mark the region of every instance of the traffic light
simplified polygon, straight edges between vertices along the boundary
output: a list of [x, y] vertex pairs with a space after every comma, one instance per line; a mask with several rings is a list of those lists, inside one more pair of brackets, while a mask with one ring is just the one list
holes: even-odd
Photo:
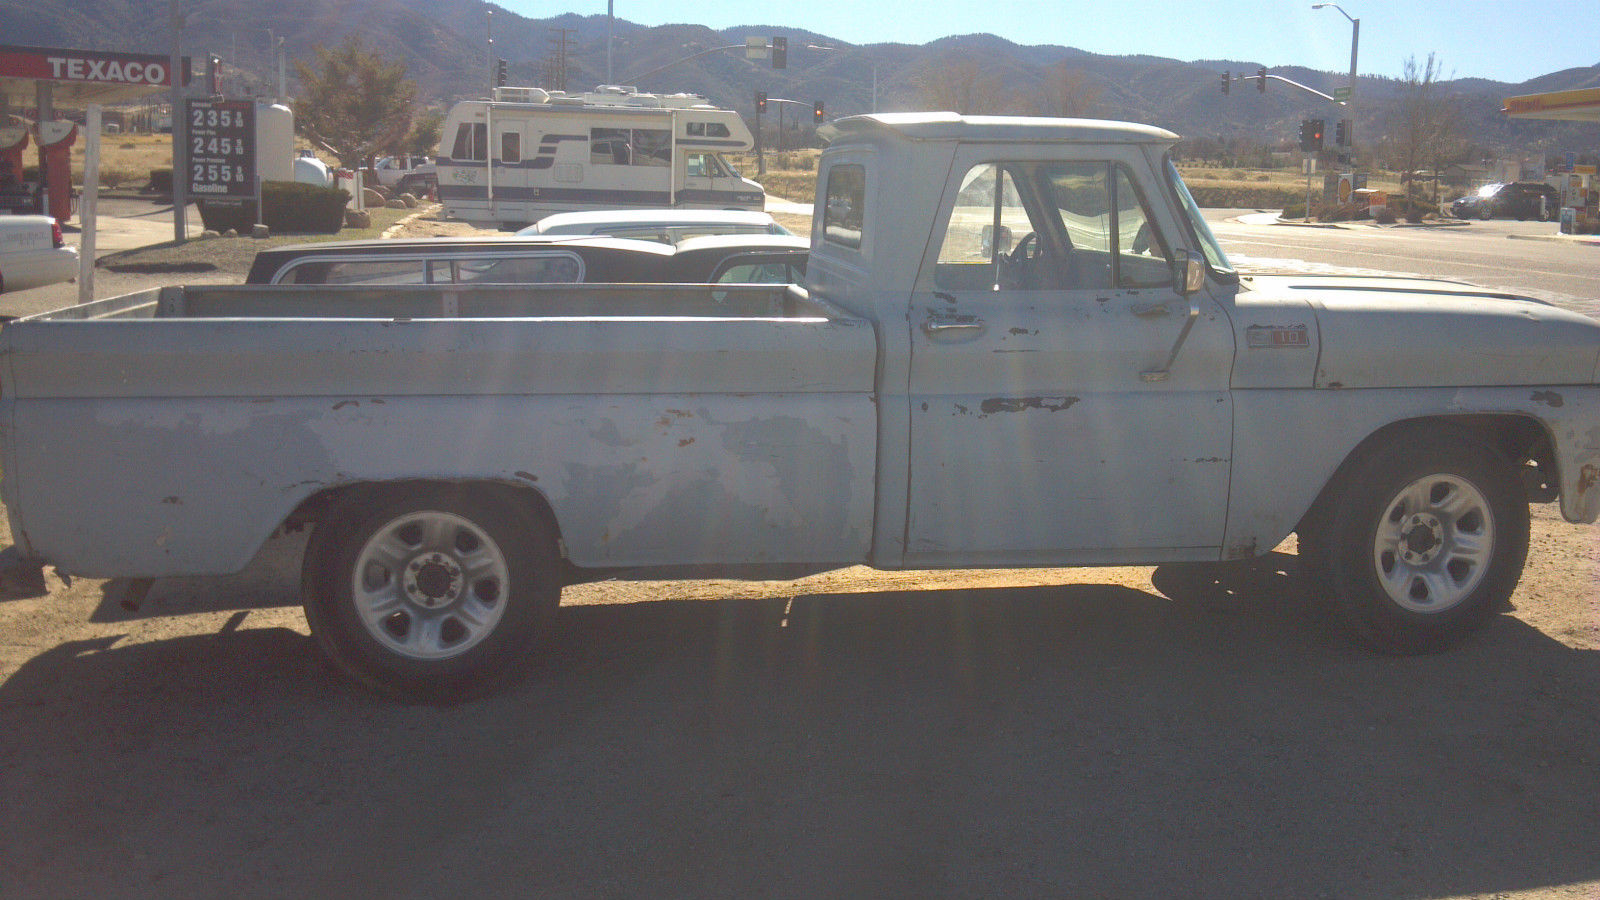
[[1221, 90], [1224, 95], [1228, 95], [1230, 91], [1231, 73], [1225, 71], [1221, 77]]
[[1336, 146], [1343, 147], [1351, 145], [1351, 121], [1348, 119], [1341, 119], [1336, 125]]
[[1265, 92], [1267, 72], [1265, 67], [1258, 68], [1257, 83], [1258, 92], [1263, 93]]
[[755, 104], [758, 115], [766, 112], [768, 100], [766, 92], [758, 90], [755, 93]]
[[814, 102], [813, 113], [813, 119], [815, 124], [821, 124], [824, 119], [824, 106], [822, 101], [819, 100]]
[[1309, 119], [1301, 121], [1300, 148], [1306, 152], [1317, 152], [1323, 150], [1324, 140], [1324, 120]]
[[497, 59], [495, 82], [497, 86], [506, 86], [508, 81], [508, 65], [507, 60], [503, 58]]
[[771, 61], [773, 69], [785, 69], [787, 57], [787, 37], [775, 36], [771, 40]]

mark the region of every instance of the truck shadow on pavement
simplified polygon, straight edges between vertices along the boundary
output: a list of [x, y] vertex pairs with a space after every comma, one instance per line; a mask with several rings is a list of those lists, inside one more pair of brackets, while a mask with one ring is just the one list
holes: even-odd
[[1500, 892], [1598, 879], [1600, 661], [1507, 616], [1456, 652], [1424, 658], [1375, 657], [1327, 634], [1275, 565], [1240, 575], [1263, 589], [1198, 591], [1194, 602], [1108, 585], [798, 595], [773, 599], [663, 600], [563, 607], [552, 644], [527, 680], [495, 697], [451, 707], [397, 706], [348, 687], [322, 664], [311, 639], [289, 628], [241, 628], [242, 613], [218, 633], [120, 646], [115, 638], [61, 645], [29, 661], [0, 688], [0, 867], [23, 894], [289, 895], [353, 889], [367, 895], [905, 897], [979, 896], [1250, 896], [1427, 897]]

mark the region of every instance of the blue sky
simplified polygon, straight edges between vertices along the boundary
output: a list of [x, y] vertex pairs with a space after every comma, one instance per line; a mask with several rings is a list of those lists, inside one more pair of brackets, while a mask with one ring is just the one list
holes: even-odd
[[[890, 42], [919, 44], [953, 34], [989, 32], [1021, 44], [1056, 44], [1112, 55], [1145, 54], [1184, 60], [1223, 58], [1256, 61], [1269, 66], [1298, 65], [1334, 72], [1348, 72], [1352, 26], [1336, 9], [1312, 10], [1313, 0], [1265, 0], [1230, 3], [1220, 0], [1168, 0], [1161, 2], [1034, 3], [1030, 2], [958, 3], [947, 0], [921, 0], [913, 4], [835, 0], [762, 0], [758, 3], [723, 0], [614, 0], [615, 16], [644, 25], [688, 22], [721, 28], [755, 24], [799, 27], [855, 44]], [[1363, 75], [1399, 76], [1406, 58], [1437, 54], [1446, 77], [1483, 77], [1514, 84], [1561, 69], [1600, 64], [1600, 3], [1595, 0], [1544, 0], [1535, 3], [1500, 0], [1341, 0], [1340, 7], [1361, 21], [1358, 66]], [[587, 5], [556, 5], [530, 0], [496, 0], [502, 7], [535, 19], [570, 12], [586, 15], [606, 13], [606, 0], [593, 0]]]

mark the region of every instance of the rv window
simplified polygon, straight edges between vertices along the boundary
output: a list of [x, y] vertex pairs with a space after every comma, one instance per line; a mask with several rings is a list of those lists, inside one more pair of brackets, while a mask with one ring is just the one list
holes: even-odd
[[726, 124], [713, 122], [691, 122], [686, 125], [688, 136], [705, 137], [730, 137], [731, 133]]
[[644, 166], [671, 166], [671, 132], [666, 129], [633, 129], [632, 134], [633, 147], [632, 164]]
[[687, 175], [693, 177], [728, 177], [729, 173], [724, 165], [719, 165], [720, 161], [716, 154], [706, 153], [688, 153], [686, 157]]
[[459, 126], [451, 154], [452, 158], [458, 160], [485, 160], [487, 156], [487, 126], [482, 123], [464, 123]]
[[520, 146], [520, 132], [502, 132], [501, 137], [500, 160], [507, 163], [515, 163], [521, 161]]
[[853, 248], [861, 248], [864, 219], [865, 185], [865, 171], [862, 165], [836, 165], [828, 173], [825, 207], [823, 221], [825, 239], [830, 242]]
[[630, 160], [629, 129], [592, 128], [590, 137], [591, 157], [591, 165], [628, 165]]

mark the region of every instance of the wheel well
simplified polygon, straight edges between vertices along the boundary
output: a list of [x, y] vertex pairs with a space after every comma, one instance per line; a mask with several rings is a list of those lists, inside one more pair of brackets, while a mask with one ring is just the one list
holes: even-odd
[[560, 528], [553, 511], [543, 493], [533, 486], [515, 482], [486, 480], [423, 479], [407, 479], [392, 481], [357, 482], [320, 490], [300, 503], [284, 522], [283, 530], [296, 531], [326, 519], [337, 511], [355, 505], [369, 505], [379, 500], [382, 496], [422, 489], [451, 488], [473, 493], [539, 517], [560, 540]]
[[1300, 533], [1315, 529], [1330, 507], [1330, 498], [1337, 495], [1355, 461], [1374, 447], [1393, 441], [1405, 440], [1408, 435], [1427, 432], [1447, 431], [1492, 450], [1518, 469], [1530, 502], [1552, 502], [1559, 496], [1559, 479], [1551, 440], [1544, 426], [1534, 418], [1520, 415], [1462, 415], [1458, 416], [1437, 416], [1397, 421], [1379, 429], [1359, 443], [1344, 459], [1296, 528]]

